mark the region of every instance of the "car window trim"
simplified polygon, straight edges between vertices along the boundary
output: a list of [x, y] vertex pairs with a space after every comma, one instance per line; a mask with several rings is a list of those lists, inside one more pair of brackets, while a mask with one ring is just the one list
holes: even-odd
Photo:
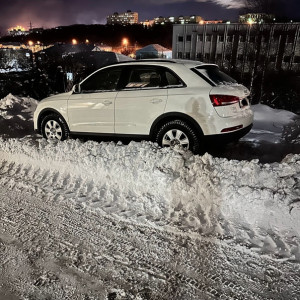
[[[89, 94], [96, 93], [111, 92], [115, 92], [119, 91], [118, 87], [120, 83], [121, 78], [125, 67], [119, 66], [114, 65], [109, 67], [100, 69], [96, 71], [91, 74], [81, 82], [79, 83], [80, 93], [78, 94]], [[104, 71], [110, 70], [113, 69], [121, 69], [121, 72], [119, 77], [118, 82], [115, 89], [113, 90], [92, 90], [87, 92], [83, 92], [82, 88], [81, 90], [81, 85], [87, 80], [91, 77], [95, 75], [99, 72]]]
[[194, 72], [197, 75], [204, 80], [209, 84], [214, 87], [217, 86], [216, 83], [204, 75], [195, 68], [191, 68], [190, 70]]

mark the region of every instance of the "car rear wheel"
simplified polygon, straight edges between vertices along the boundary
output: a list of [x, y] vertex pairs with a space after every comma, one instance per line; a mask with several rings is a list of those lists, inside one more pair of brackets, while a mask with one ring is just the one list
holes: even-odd
[[163, 147], [169, 147], [173, 148], [177, 145], [181, 145], [182, 147], [195, 153], [195, 154], [200, 152], [200, 140], [194, 129], [187, 123], [181, 120], [173, 120], [175, 121], [170, 121], [161, 126], [157, 133], [155, 141]]
[[42, 133], [43, 137], [47, 139], [54, 139], [63, 141], [64, 140], [68, 138], [69, 134], [69, 132], [68, 127], [66, 123], [59, 115], [55, 114], [50, 114], [45, 117], [42, 121], [41, 125]]

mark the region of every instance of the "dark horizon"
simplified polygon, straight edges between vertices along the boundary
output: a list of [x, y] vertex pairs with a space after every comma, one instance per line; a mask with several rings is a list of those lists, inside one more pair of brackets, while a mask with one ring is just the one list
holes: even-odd
[[[19, 25], [28, 30], [31, 21], [33, 27], [39, 27], [50, 28], [75, 24], [106, 24], [106, 16], [117, 12], [121, 13], [129, 10], [139, 12], [139, 21], [150, 19], [161, 16], [167, 17], [173, 15], [173, 16], [186, 15], [198, 15], [207, 20], [215, 20], [219, 19], [224, 20], [237, 21], [242, 8], [242, 0], [235, 0], [231, 1], [225, 0], [159, 0], [159, 4], [157, 0], [116, 0], [109, 3], [100, 0], [86, 0], [84, 3], [80, 0], [45, 0], [37, 5], [36, 0], [27, 0], [25, 5], [23, 0], [12, 0], [0, 3], [0, 28], [3, 34], [9, 28]], [[289, 0], [290, 4], [285, 6], [285, 15], [293, 19], [300, 20], [300, 5], [299, 0]]]

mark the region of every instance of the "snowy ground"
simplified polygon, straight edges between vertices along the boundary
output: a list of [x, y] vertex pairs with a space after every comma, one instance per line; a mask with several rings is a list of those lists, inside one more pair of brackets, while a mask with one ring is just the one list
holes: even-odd
[[[300, 161], [299, 118], [291, 113], [272, 109], [262, 105], [255, 106], [255, 121], [253, 130], [240, 143], [226, 147], [222, 153], [196, 156], [178, 149], [162, 149], [149, 142], [132, 142], [127, 145], [120, 143], [71, 140], [64, 142], [48, 142], [33, 134], [31, 116], [36, 104], [36, 100], [9, 95], [0, 102], [0, 299], [28, 299], [32, 300], [55, 299], [231, 299], [300, 299]], [[247, 155], [243, 149], [278, 149], [279, 144], [285, 152], [291, 149], [294, 154], [290, 154], [278, 162], [260, 163], [254, 152]]]

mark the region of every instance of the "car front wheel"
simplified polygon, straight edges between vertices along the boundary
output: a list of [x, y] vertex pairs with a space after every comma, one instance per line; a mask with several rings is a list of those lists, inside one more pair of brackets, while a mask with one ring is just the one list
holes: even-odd
[[195, 153], [200, 153], [200, 140], [195, 131], [189, 124], [181, 120], [173, 120], [175, 121], [170, 121], [161, 126], [157, 133], [155, 141], [162, 147], [173, 147], [177, 145], [181, 145], [182, 147]]
[[45, 117], [42, 121], [41, 125], [42, 133], [43, 137], [47, 139], [54, 139], [62, 141], [68, 138], [69, 134], [69, 132], [68, 127], [65, 121], [58, 115], [54, 114], [50, 114]]

